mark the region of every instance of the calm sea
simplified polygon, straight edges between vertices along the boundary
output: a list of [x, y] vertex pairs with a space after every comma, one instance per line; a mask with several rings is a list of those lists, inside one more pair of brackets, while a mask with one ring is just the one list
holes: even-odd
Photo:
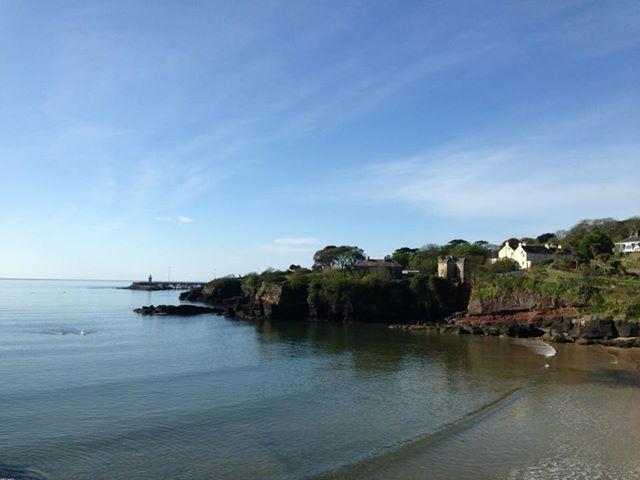
[[279, 479], [326, 478], [355, 479], [640, 479], [640, 377], [625, 353], [613, 354], [603, 349], [498, 338], [442, 336], [388, 330], [380, 326], [235, 321], [212, 315], [187, 318], [137, 316], [131, 309], [145, 304], [178, 303], [176, 292], [138, 292], [114, 288], [125, 284], [106, 282], [0, 280], [0, 478], [80, 480], [103, 479]]

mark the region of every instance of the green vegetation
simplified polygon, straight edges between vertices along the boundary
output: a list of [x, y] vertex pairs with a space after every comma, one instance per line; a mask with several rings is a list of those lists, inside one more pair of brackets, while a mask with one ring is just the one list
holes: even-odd
[[438, 259], [450, 256], [462, 258], [466, 258], [470, 265], [478, 267], [486, 264], [492, 253], [490, 246], [486, 241], [479, 241], [471, 243], [462, 239], [455, 239], [445, 245], [440, 246], [433, 244], [426, 245], [420, 249], [404, 247], [396, 250], [386, 258], [393, 260], [410, 269], [428, 275], [435, 275], [437, 271], [437, 265]]
[[317, 269], [330, 268], [347, 269], [352, 268], [357, 261], [365, 258], [363, 250], [355, 246], [336, 246], [330, 245], [316, 252], [313, 257], [314, 263], [314, 267]]
[[397, 249], [390, 255], [386, 257], [386, 259], [394, 261], [405, 267], [407, 267], [412, 258], [420, 250], [416, 248], [403, 247], [398, 249]]
[[596, 259], [599, 254], [608, 254], [613, 251], [614, 245], [610, 238], [604, 234], [598, 231], [593, 231], [581, 237], [576, 246], [574, 252], [577, 258], [583, 261]]
[[565, 248], [571, 249], [577, 246], [581, 239], [586, 235], [596, 232], [600, 233], [606, 236], [613, 242], [617, 242], [628, 236], [634, 232], [640, 229], [640, 217], [636, 216], [626, 220], [620, 221], [610, 218], [590, 220], [583, 220], [569, 230], [556, 232], [556, 236]]
[[[476, 279], [471, 294], [471, 299], [484, 300], [521, 295], [534, 295], [540, 298], [548, 298], [567, 306], [575, 307], [585, 314], [601, 314], [609, 316], [636, 320], [640, 319], [640, 280], [637, 275], [625, 273], [609, 274], [606, 266], [596, 267], [585, 265], [577, 270], [571, 271], [560, 270], [553, 264], [540, 264], [528, 271], [521, 271], [510, 274], [488, 274]], [[611, 261], [616, 261], [613, 256]]]
[[[535, 298], [552, 300], [561, 305], [574, 307], [585, 313], [595, 313], [640, 320], [640, 256], [613, 254], [613, 243], [627, 236], [640, 227], [640, 216], [623, 221], [604, 219], [583, 221], [567, 231], [544, 233], [536, 237], [507, 240], [515, 246], [521, 241], [538, 245], [549, 242], [562, 244], [561, 254], [526, 271], [516, 271], [516, 265], [510, 260], [490, 261], [498, 248], [482, 240], [471, 242], [461, 239], [455, 239], [444, 245], [429, 244], [421, 248], [401, 247], [384, 257], [414, 271], [415, 275], [393, 280], [388, 270], [381, 268], [357, 271], [353, 268], [357, 261], [365, 258], [364, 250], [356, 246], [328, 246], [315, 252], [313, 269], [292, 265], [285, 271], [268, 269], [261, 273], [251, 273], [241, 278], [223, 278], [212, 281], [202, 289], [204, 300], [229, 300], [251, 303], [258, 311], [295, 317], [306, 316], [320, 320], [392, 321], [432, 321], [454, 312], [466, 309], [469, 298], [480, 301], [519, 295], [531, 295]], [[465, 285], [436, 277], [438, 259], [450, 256], [465, 258]]]

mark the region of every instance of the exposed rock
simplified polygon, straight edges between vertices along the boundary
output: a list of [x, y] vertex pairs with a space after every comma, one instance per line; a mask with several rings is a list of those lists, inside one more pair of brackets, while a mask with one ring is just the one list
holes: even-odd
[[519, 324], [515, 325], [509, 325], [507, 328], [507, 336], [512, 337], [527, 338], [534, 337], [538, 337], [543, 336], [544, 332], [532, 324], [524, 325]]
[[626, 320], [615, 320], [614, 324], [616, 332], [619, 337], [636, 337], [640, 335], [639, 326], [638, 322], [633, 322]]
[[484, 335], [493, 336], [499, 336], [505, 334], [506, 334], [506, 327], [498, 325], [486, 325], [483, 327], [483, 331]]
[[541, 337], [545, 340], [550, 341], [557, 343], [571, 343], [575, 340], [571, 336], [567, 334], [562, 332], [552, 331], [548, 331]]
[[443, 330], [440, 330], [446, 326], [439, 324], [434, 323], [432, 324], [414, 323], [412, 324], [392, 324], [387, 328], [393, 329], [414, 331], [415, 330], [429, 331], [443, 333], [447, 333]]
[[605, 346], [608, 346], [621, 348], [640, 347], [640, 338], [636, 337], [616, 337], [618, 338], [603, 340], [599, 342], [599, 343]]
[[609, 318], [602, 319], [592, 315], [588, 315], [574, 321], [574, 331], [573, 335], [579, 339], [608, 339], [616, 337], [613, 320]]
[[163, 315], [186, 316], [190, 316], [202, 314], [225, 314], [226, 310], [222, 308], [198, 306], [196, 305], [159, 305], [157, 306], [151, 305], [134, 309], [134, 312], [143, 315]]
[[546, 310], [559, 307], [559, 305], [550, 298], [532, 294], [518, 293], [514, 295], [495, 297], [484, 299], [474, 299], [469, 302], [468, 311], [468, 315], [485, 315], [509, 312], [515, 312], [539, 310]]
[[204, 300], [203, 295], [203, 289], [200, 287], [194, 288], [184, 292], [180, 293], [179, 298], [181, 300], [191, 301], [196, 302], [201, 302]]
[[302, 286], [295, 288], [285, 284], [264, 284], [255, 297], [254, 301], [257, 306], [261, 307], [262, 315], [268, 317], [275, 319], [298, 318], [307, 318], [309, 315], [307, 300], [307, 286]]

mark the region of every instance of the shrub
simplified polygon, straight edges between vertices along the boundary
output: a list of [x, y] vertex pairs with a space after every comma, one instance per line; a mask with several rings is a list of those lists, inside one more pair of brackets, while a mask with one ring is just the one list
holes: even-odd
[[203, 286], [203, 293], [207, 296], [220, 299], [241, 296], [243, 292], [242, 287], [242, 283], [240, 279], [232, 277], [226, 277], [222, 278], [216, 279]]
[[640, 318], [640, 301], [638, 301], [632, 304], [631, 304], [626, 307], [626, 317], [636, 319]]

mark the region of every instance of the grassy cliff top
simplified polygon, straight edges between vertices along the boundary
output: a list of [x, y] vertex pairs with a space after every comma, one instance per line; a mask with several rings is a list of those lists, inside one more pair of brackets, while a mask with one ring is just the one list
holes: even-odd
[[565, 304], [577, 307], [586, 314], [595, 314], [622, 319], [640, 320], [640, 276], [634, 271], [640, 259], [625, 259], [621, 261], [624, 267], [617, 272], [608, 272], [604, 269], [591, 266], [584, 266], [574, 271], [559, 270], [552, 265], [539, 265], [530, 270], [503, 274], [490, 274], [481, 276], [475, 280], [471, 295], [471, 299], [482, 300], [521, 294], [533, 294], [559, 301]]

